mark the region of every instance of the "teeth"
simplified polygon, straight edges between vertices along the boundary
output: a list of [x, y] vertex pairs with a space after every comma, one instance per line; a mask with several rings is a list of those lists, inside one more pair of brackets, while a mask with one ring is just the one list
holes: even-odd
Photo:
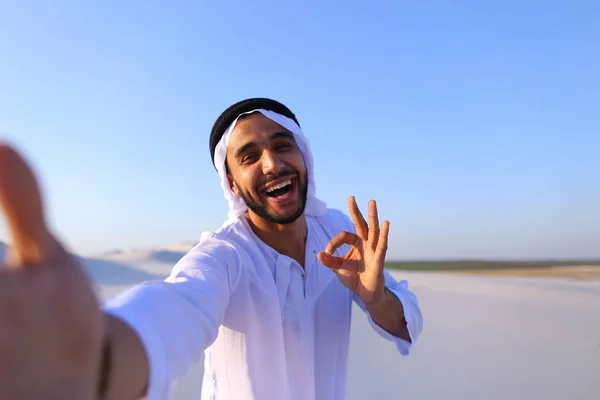
[[279, 189], [291, 184], [291, 179], [286, 181], [285, 181], [279, 184], [274, 186], [267, 189], [267, 192], [271, 192], [277, 189]]

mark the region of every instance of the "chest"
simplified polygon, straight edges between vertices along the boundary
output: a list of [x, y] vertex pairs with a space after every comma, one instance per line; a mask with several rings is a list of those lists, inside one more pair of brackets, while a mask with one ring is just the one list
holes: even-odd
[[[328, 319], [333, 323], [344, 324], [351, 310], [352, 298], [351, 292], [341, 284], [333, 272], [319, 262], [317, 254], [326, 247], [331, 235], [309, 220], [308, 228], [309, 234], [307, 238], [303, 258], [286, 256], [275, 251], [267, 246], [258, 246], [258, 251], [244, 253], [243, 256], [251, 258], [251, 262], [244, 263], [245, 267], [230, 299], [229, 311], [238, 321], [251, 319], [262, 324], [271, 324], [300, 323], [304, 325], [312, 325], [322, 319]], [[341, 247], [336, 254], [341, 255], [348, 250]], [[298, 259], [303, 260], [303, 267]]]

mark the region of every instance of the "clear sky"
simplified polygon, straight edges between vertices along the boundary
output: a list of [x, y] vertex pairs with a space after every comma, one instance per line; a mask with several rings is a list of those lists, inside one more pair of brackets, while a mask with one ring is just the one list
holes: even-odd
[[[371, 198], [378, 200], [381, 217], [391, 220], [390, 258], [491, 257], [600, 257], [600, 4], [596, 1], [453, 1], [286, 2], [116, 1], [3, 1], [0, 6], [0, 134], [17, 145], [32, 162], [43, 184], [52, 226], [73, 251], [86, 255], [117, 248], [161, 246], [184, 240], [197, 240], [203, 230], [214, 230], [224, 221], [227, 209], [209, 153], [208, 136], [215, 118], [229, 105], [246, 97], [269, 96], [288, 105], [296, 114], [314, 149], [317, 194], [331, 206], [347, 210], [347, 196], [355, 195], [363, 209]], [[2, 227], [0, 239], [8, 241], [7, 230]]]

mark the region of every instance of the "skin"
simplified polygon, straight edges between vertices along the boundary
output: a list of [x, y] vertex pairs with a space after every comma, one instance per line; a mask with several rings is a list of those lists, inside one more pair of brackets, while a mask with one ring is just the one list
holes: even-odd
[[[0, 203], [10, 230], [13, 246], [5, 265], [0, 272], [0, 398], [37, 399], [97, 399], [101, 377], [108, 379], [107, 399], [131, 399], [143, 397], [148, 383], [149, 363], [140, 340], [127, 324], [101, 312], [93, 289], [82, 267], [59, 242], [46, 224], [41, 191], [31, 169], [23, 158], [10, 146], [0, 143]], [[246, 216], [252, 228], [263, 241], [278, 251], [295, 259], [303, 266], [307, 225], [303, 213], [306, 200], [307, 174], [302, 156], [292, 137], [281, 127], [259, 113], [242, 119], [232, 134], [227, 157], [231, 189], [248, 201], [249, 209]], [[349, 207], [357, 232], [339, 232], [317, 256], [322, 264], [331, 269], [344, 285], [358, 294], [375, 322], [390, 333], [410, 341], [402, 306], [398, 298], [384, 287], [383, 268], [389, 232], [389, 221], [379, 225], [375, 201], [369, 202], [368, 224], [358, 209], [354, 197], [349, 198]], [[263, 185], [283, 176], [294, 176], [295, 194], [284, 204], [271, 203], [262, 191]], [[102, 350], [105, 343], [110, 343], [109, 375], [101, 374]], [[344, 242], [353, 247], [342, 257], [331, 256]]]

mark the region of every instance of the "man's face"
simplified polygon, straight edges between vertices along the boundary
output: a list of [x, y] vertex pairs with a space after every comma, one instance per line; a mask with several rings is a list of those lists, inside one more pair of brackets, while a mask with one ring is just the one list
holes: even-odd
[[256, 112], [239, 119], [231, 135], [227, 150], [228, 178], [233, 192], [242, 198], [251, 212], [271, 223], [286, 224], [293, 222], [302, 215], [306, 204], [308, 181], [304, 160], [292, 133], [260, 113]]

